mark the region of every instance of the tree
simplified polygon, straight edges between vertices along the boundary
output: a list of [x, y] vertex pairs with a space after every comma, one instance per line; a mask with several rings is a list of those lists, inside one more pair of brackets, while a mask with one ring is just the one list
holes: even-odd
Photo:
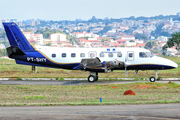
[[86, 36], [85, 39], [88, 40], [89, 36]]
[[104, 29], [100, 31], [96, 34], [102, 35], [106, 33], [107, 31], [111, 30], [111, 26], [106, 26], [103, 28]]
[[145, 41], [147, 40], [147, 37], [143, 34], [138, 33], [134, 35], [135, 37], [135, 39], [141, 39]]
[[44, 46], [51, 46], [52, 44], [51, 43], [48, 43]]
[[167, 32], [163, 32], [165, 31], [161, 32], [161, 34], [159, 35], [164, 36], [169, 36], [167, 37], [172, 36]]
[[165, 49], [170, 48], [174, 46], [175, 46], [178, 51], [180, 50], [180, 32], [174, 34], [172, 34], [172, 38], [169, 38], [169, 39], [165, 45], [163, 46], [163, 50], [167, 50]]
[[153, 37], [154, 35], [156, 39], [158, 37], [161, 36], [165, 36], [170, 37], [170, 34], [168, 32], [164, 32], [162, 28], [164, 25], [164, 23], [159, 24], [156, 28], [156, 30], [151, 32], [151, 34]]
[[108, 41], [110, 41], [106, 38], [103, 38], [101, 41], [101, 42]]
[[155, 42], [153, 41], [148, 41], [150, 42], [146, 43], [145, 48], [148, 49], [152, 49], [155, 44]]
[[5, 30], [2, 30], [0, 33], [0, 38], [5, 38], [6, 37], [6, 33]]
[[0, 42], [0, 44], [4, 44], [6, 48], [7, 47], [10, 46], [9, 41], [7, 40], [3, 40], [5, 41]]
[[32, 32], [32, 30], [30, 29], [26, 29], [25, 32]]
[[124, 33], [128, 34], [132, 34], [133, 32], [133, 30], [131, 29], [127, 29], [129, 30], [125, 30]]
[[0, 49], [0, 57], [8, 55], [7, 54], [7, 53], [6, 49]]
[[38, 30], [34, 33], [37, 34], [43, 34], [44, 38], [49, 38], [50, 36], [50, 34], [57, 33], [59, 33], [66, 34], [59, 30], [52, 30], [47, 27], [44, 29], [46, 30], [42, 29]]

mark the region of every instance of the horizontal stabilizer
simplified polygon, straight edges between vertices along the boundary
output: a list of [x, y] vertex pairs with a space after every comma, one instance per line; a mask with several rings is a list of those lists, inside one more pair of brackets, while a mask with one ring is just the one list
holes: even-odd
[[20, 48], [11, 46], [7, 48], [6, 47], [8, 55], [11, 59], [11, 56], [16, 55], [25, 55], [25, 54]]

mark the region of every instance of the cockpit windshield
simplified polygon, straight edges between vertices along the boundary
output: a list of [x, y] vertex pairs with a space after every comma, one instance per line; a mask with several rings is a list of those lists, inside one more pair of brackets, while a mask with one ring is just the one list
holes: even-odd
[[149, 57], [151, 57], [156, 56], [151, 52], [145, 52], [147, 53]]
[[155, 56], [153, 53], [149, 52], [139, 52], [139, 57], [142, 58], [146, 58]]
[[142, 58], [147, 58], [149, 56], [144, 52], [139, 52], [139, 57]]

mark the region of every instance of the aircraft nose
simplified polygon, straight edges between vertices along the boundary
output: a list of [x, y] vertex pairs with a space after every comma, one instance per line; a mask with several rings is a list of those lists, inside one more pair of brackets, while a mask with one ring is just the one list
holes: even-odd
[[[178, 63], [177, 65], [174, 61], [164, 58], [160, 58], [159, 61], [159, 63], [165, 65], [166, 66], [165, 69], [170, 69], [177, 68], [178, 67]], [[169, 67], [168, 68], [168, 66], [169, 66]]]
[[173, 68], [177, 68], [178, 66], [178, 64], [173, 61], [169, 60], [170, 59], [165, 59], [164, 63], [165, 61], [165, 63]]
[[171, 62], [172, 67], [177, 68], [178, 66], [178, 64], [172, 61], [171, 60], [172, 64]]

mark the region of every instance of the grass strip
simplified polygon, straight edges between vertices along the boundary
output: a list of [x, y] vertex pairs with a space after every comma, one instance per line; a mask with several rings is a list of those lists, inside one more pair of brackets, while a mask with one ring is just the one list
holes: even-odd
[[[179, 84], [171, 83], [152, 83], [146, 82], [148, 83], [133, 83], [127, 84], [105, 85], [82, 85], [78, 86], [72, 85], [68, 86], [54, 85], [0, 85], [0, 106], [47, 106], [68, 105], [107, 105], [112, 104], [110, 105], [132, 104], [151, 104], [166, 103], [180, 103], [180, 86]], [[125, 91], [130, 89], [132, 90], [137, 94], [135, 95], [123, 95]], [[100, 98], [102, 98], [102, 103], [100, 102]]]

